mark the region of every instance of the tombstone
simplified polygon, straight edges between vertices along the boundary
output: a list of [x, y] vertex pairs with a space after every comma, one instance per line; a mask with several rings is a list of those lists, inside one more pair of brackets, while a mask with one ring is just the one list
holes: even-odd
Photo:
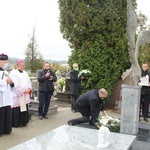
[[65, 86], [65, 91], [66, 93], [70, 93], [70, 77], [66, 77]]
[[121, 121], [120, 132], [123, 133], [136, 135], [138, 133], [139, 121], [139, 112], [140, 100], [139, 102], [140, 96], [140, 92], [141, 88], [140, 86], [136, 86], [122, 85], [122, 100], [123, 98], [121, 105]]

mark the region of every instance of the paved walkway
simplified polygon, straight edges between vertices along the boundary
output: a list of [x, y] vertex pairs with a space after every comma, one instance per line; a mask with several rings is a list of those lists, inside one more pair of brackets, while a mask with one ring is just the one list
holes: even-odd
[[[38, 116], [32, 116], [31, 120], [27, 126], [25, 127], [18, 128], [14, 128], [12, 129], [12, 133], [9, 135], [4, 135], [1, 137], [0, 138], [0, 150], [5, 150], [10, 148], [23, 142], [31, 139], [37, 136], [49, 131], [62, 125], [67, 124], [67, 121], [70, 119], [75, 118], [81, 116], [80, 113], [73, 113], [70, 111], [70, 107], [58, 107], [58, 112], [56, 113], [51, 114], [47, 117], [49, 117], [49, 119], [45, 119], [41, 120], [38, 119]], [[113, 110], [107, 110], [107, 112], [108, 116], [112, 116], [112, 117], [116, 116], [116, 117], [120, 118], [120, 113], [117, 112]]]

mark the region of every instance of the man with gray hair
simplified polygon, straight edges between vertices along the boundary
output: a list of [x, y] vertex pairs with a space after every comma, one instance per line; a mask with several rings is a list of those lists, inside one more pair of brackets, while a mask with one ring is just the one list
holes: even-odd
[[104, 116], [108, 116], [107, 115], [105, 111], [104, 103], [104, 99], [107, 97], [108, 93], [104, 88], [99, 89], [101, 90], [95, 90], [97, 89], [91, 90], [89, 91], [79, 97], [76, 102], [76, 109], [81, 113], [82, 117], [80, 118], [73, 119], [68, 121], [69, 126], [70, 125], [73, 125], [83, 123], [89, 122], [89, 124], [93, 124], [96, 123], [97, 119], [99, 115], [100, 111], [102, 111]]
[[82, 77], [78, 77], [79, 72], [79, 68], [77, 63], [74, 63], [73, 66], [73, 68], [71, 72], [70, 73], [70, 83], [71, 81], [70, 85], [71, 99], [71, 111], [75, 113], [77, 111], [75, 107], [75, 103], [76, 101], [79, 97], [81, 93], [81, 79], [83, 79]]

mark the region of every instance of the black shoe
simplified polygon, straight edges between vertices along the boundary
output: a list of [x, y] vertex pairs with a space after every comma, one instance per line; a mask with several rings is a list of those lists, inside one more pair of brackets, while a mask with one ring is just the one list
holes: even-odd
[[48, 119], [48, 117], [47, 116], [43, 116], [43, 118]]
[[144, 121], [147, 122], [148, 122], [148, 120], [145, 116]]
[[95, 125], [94, 122], [90, 120], [89, 123], [89, 125]]
[[69, 124], [67, 125], [73, 126], [73, 124], [71, 120], [70, 119], [67, 123]]
[[76, 113], [76, 110], [70, 110], [74, 113]]
[[39, 116], [39, 119], [42, 120], [44, 118], [41, 116]]

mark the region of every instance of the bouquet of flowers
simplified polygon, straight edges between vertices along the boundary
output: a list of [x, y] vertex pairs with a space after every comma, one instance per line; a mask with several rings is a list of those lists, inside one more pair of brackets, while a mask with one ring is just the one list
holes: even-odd
[[61, 78], [57, 81], [58, 88], [62, 90], [61, 91], [66, 88], [65, 87], [66, 78], [63, 77]]
[[90, 71], [86, 69], [85, 70], [81, 70], [78, 75], [78, 77], [90, 77], [91, 75], [91, 71]]
[[108, 127], [111, 132], [120, 132], [120, 123], [121, 121], [115, 117], [116, 118], [113, 118], [108, 116], [106, 117], [102, 117], [98, 118], [97, 122], [94, 124], [99, 128], [103, 125], [107, 127]]

